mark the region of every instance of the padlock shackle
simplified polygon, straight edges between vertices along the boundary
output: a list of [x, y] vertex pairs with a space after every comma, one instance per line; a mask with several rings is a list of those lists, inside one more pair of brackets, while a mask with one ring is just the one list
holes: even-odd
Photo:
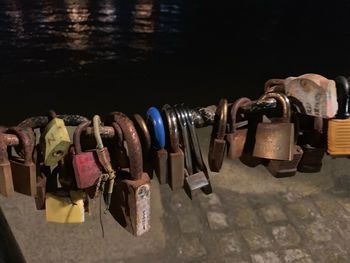
[[164, 148], [165, 146], [165, 130], [163, 121], [161, 115], [159, 111], [156, 107], [150, 107], [147, 111], [147, 122], [150, 120], [153, 127], [154, 137], [155, 141], [152, 141], [153, 146], [157, 149]]
[[180, 125], [181, 132], [182, 144], [185, 160], [185, 166], [187, 171], [189, 175], [193, 174], [193, 166], [191, 156], [191, 148], [189, 138], [189, 134], [187, 130], [187, 123], [185, 119], [183, 118], [181, 113], [179, 109], [180, 106], [175, 104], [174, 109], [178, 122]]
[[224, 139], [226, 134], [227, 117], [228, 109], [228, 103], [226, 99], [221, 99], [216, 110], [216, 115], [217, 119], [214, 119], [214, 128], [216, 125], [217, 131], [216, 138], [219, 139]]
[[171, 152], [174, 153], [178, 152], [180, 150], [179, 141], [179, 129], [177, 123], [177, 119], [176, 114], [172, 108], [169, 104], [165, 104], [162, 109], [163, 112], [165, 116], [169, 133], [169, 144]]
[[104, 147], [100, 132], [101, 122], [100, 116], [98, 115], [94, 115], [93, 118], [93, 124], [94, 136], [96, 141], [96, 145], [97, 149], [103, 149]]
[[142, 178], [143, 170], [143, 160], [141, 144], [136, 130], [132, 121], [124, 114], [120, 112], [112, 112], [108, 115], [113, 118], [112, 121], [116, 122], [121, 128], [123, 132], [124, 139], [127, 145], [129, 157], [130, 171], [131, 176], [133, 180], [137, 180]]
[[350, 116], [349, 109], [350, 93], [349, 95], [350, 90], [349, 83], [347, 78], [343, 76], [338, 76], [335, 78], [338, 103], [338, 110], [336, 116], [337, 119], [348, 119]]
[[259, 101], [262, 101], [269, 98], [273, 98], [277, 100], [282, 106], [283, 113], [282, 118], [283, 121], [288, 122], [290, 121], [291, 117], [291, 110], [290, 101], [288, 97], [285, 94], [273, 92], [270, 92], [263, 95], [263, 96], [259, 98]]
[[232, 105], [230, 115], [231, 113], [231, 133], [232, 133], [236, 132], [237, 128], [236, 124], [237, 120], [237, 114], [240, 107], [252, 102], [249, 98], [245, 97], [244, 97], [237, 99]]
[[273, 92], [280, 92], [285, 93], [285, 79], [270, 79], [266, 81], [264, 85], [264, 93]]
[[79, 154], [82, 153], [81, 142], [80, 143], [81, 135], [81, 134], [83, 130], [91, 125], [91, 121], [89, 120], [84, 122], [83, 122], [78, 125], [75, 130], [73, 136], [73, 142], [75, 153], [75, 154]]
[[[34, 117], [31, 117], [26, 119], [17, 125], [17, 127], [29, 127], [33, 129], [38, 128], [43, 128], [50, 122], [50, 118], [47, 116], [38, 116]], [[80, 115], [57, 115], [56, 117], [63, 120], [66, 126], [78, 126], [79, 124], [89, 120], [85, 117]]]
[[147, 154], [151, 149], [151, 145], [152, 141], [151, 140], [151, 136], [148, 128], [146, 123], [144, 119], [141, 115], [137, 114], [134, 114], [133, 116], [134, 122], [135, 120], [134, 125], [136, 129], [139, 133], [139, 137], [141, 133], [142, 139], [142, 147], [145, 154]]
[[111, 125], [113, 127], [115, 135], [114, 137], [116, 138], [118, 146], [123, 147], [124, 147], [123, 143], [124, 141], [124, 137], [123, 132], [120, 126], [116, 122], [112, 122]]
[[7, 132], [13, 134], [15, 134], [19, 139], [20, 143], [21, 143], [24, 150], [24, 164], [29, 164], [33, 163], [33, 157], [32, 157], [34, 149], [34, 143], [30, 138], [28, 134], [22, 128], [18, 127], [11, 127], [13, 128], [9, 128]]

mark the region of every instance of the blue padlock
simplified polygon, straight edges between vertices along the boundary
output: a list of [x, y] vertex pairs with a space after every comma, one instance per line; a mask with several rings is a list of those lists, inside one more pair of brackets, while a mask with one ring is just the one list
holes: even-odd
[[155, 172], [159, 180], [160, 184], [166, 184], [168, 181], [168, 153], [165, 147], [166, 142], [165, 135], [165, 129], [162, 117], [159, 111], [156, 107], [150, 107], [147, 112], [147, 124], [148, 124], [152, 139], [152, 147], [154, 151], [154, 162]]

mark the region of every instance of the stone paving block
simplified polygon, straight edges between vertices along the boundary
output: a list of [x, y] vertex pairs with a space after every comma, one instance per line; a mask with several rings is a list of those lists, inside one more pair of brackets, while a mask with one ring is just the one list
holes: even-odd
[[335, 231], [339, 234], [342, 239], [346, 241], [346, 243], [350, 245], [349, 243], [350, 239], [350, 221], [344, 220], [332, 220], [330, 224]]
[[274, 222], [287, 220], [287, 216], [285, 214], [282, 210], [280, 206], [278, 205], [273, 204], [273, 205], [266, 206], [261, 208], [260, 210], [266, 222], [270, 223]]
[[180, 227], [182, 233], [197, 233], [201, 231], [202, 224], [198, 216], [194, 213], [183, 213], [185, 214], [177, 215], [177, 216]]
[[182, 213], [193, 212], [193, 203], [183, 191], [174, 191], [171, 196], [170, 205], [171, 208], [174, 212], [179, 213], [179, 212]]
[[194, 260], [192, 259], [197, 259], [206, 255], [207, 253], [206, 249], [202, 243], [200, 241], [198, 237], [188, 237], [182, 236], [180, 239], [179, 244], [177, 248], [177, 256], [180, 258], [185, 259], [189, 259]]
[[255, 263], [280, 263], [281, 261], [276, 253], [272, 252], [263, 252], [265, 253], [255, 254], [251, 255], [252, 262]]
[[315, 200], [315, 203], [318, 207], [320, 211], [323, 216], [335, 216], [333, 215], [341, 216], [345, 216], [343, 208], [338, 204], [335, 199], [324, 199], [322, 200]]
[[284, 193], [280, 193], [280, 200], [281, 200], [286, 203], [290, 203], [295, 202], [303, 198], [303, 197], [300, 193], [292, 192], [282, 192]]
[[332, 230], [327, 227], [326, 226], [323, 222], [318, 221], [314, 221], [306, 226], [305, 231], [306, 236], [310, 239], [315, 242], [326, 242], [331, 240], [332, 238]]
[[350, 198], [340, 198], [342, 199], [337, 199], [337, 203], [349, 214], [350, 214]]
[[311, 202], [303, 201], [301, 201], [296, 203], [290, 204], [286, 206], [287, 210], [288, 213], [298, 219], [304, 220], [306, 219], [310, 219], [314, 218], [318, 216], [317, 209]]
[[258, 218], [255, 211], [253, 209], [249, 208], [239, 208], [234, 211], [233, 221], [240, 227], [243, 227], [254, 226], [258, 224]]
[[213, 193], [212, 194], [206, 195], [199, 195], [199, 199], [198, 197], [201, 207], [205, 210], [215, 210], [215, 211], [223, 209], [222, 208], [222, 203], [220, 198], [217, 194]]
[[285, 263], [313, 263], [313, 260], [312, 260], [310, 255], [303, 250], [301, 249], [289, 249], [284, 251], [284, 259]]
[[252, 228], [254, 229], [250, 229], [242, 230], [241, 232], [244, 239], [247, 243], [251, 250], [256, 250], [264, 248], [268, 248], [272, 246], [270, 239], [265, 231], [261, 228]]
[[218, 212], [211, 211], [207, 212], [207, 218], [210, 229], [215, 230], [224, 229], [229, 227], [228, 223], [227, 222], [227, 218], [226, 214], [219, 212]]
[[318, 244], [310, 248], [313, 258], [314, 256], [315, 262], [326, 263], [349, 263], [349, 256], [345, 248], [335, 242], [333, 242], [326, 245], [322, 245]]
[[272, 228], [272, 233], [275, 239], [280, 246], [285, 247], [294, 246], [298, 245], [300, 241], [300, 237], [298, 233], [296, 232], [295, 228], [291, 225], [287, 225], [285, 226], [277, 226]]
[[224, 255], [231, 254], [239, 254], [241, 251], [241, 245], [239, 241], [236, 233], [226, 233], [228, 234], [223, 234], [220, 238], [218, 244], [222, 251]]

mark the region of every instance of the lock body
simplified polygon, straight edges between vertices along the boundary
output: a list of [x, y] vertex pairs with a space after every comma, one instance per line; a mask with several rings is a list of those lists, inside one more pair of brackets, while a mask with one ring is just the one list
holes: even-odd
[[85, 221], [84, 198], [84, 191], [70, 191], [70, 197], [63, 197], [50, 193], [46, 193], [46, 199], [45, 203], [46, 209], [46, 218], [47, 222], [54, 223], [59, 223], [63, 224], [72, 223], [82, 223]]
[[45, 165], [50, 166], [56, 165], [68, 152], [71, 142], [68, 132], [63, 120], [58, 118], [53, 118], [47, 125], [42, 135], [42, 147]]
[[169, 153], [169, 166], [170, 170], [169, 175], [169, 183], [172, 190], [177, 190], [183, 188], [184, 184], [184, 171], [185, 167], [184, 162], [184, 155], [181, 149], [179, 149], [178, 152], [173, 153]]
[[201, 192], [209, 188], [211, 189], [209, 182], [204, 172], [203, 171], [199, 171], [199, 172], [186, 176], [185, 181], [184, 188], [188, 196], [192, 199], [199, 195]]
[[297, 171], [297, 168], [303, 154], [303, 151], [301, 147], [297, 145], [294, 145], [293, 150], [293, 157], [292, 161], [276, 160], [271, 160], [268, 162], [267, 169], [273, 176], [277, 178], [290, 177], [295, 175]]
[[238, 129], [240, 130], [236, 130], [235, 133], [231, 133], [227, 135], [227, 140], [229, 145], [228, 154], [228, 158], [232, 160], [236, 159], [242, 156], [246, 140], [248, 130], [246, 129]]
[[349, 138], [350, 128], [350, 119], [331, 119], [328, 123], [328, 139], [327, 137], [328, 148], [327, 150], [330, 155], [350, 155], [350, 142]]
[[11, 166], [10, 162], [8, 160], [1, 163], [0, 164], [0, 194], [6, 197], [13, 195], [14, 191], [13, 180]]
[[37, 191], [36, 184], [36, 167], [34, 163], [33, 162], [29, 163], [27, 163], [21, 158], [17, 157], [13, 157], [10, 161], [11, 165], [11, 168], [13, 176], [13, 180], [14, 190], [17, 192], [34, 197], [35, 196]]
[[210, 167], [211, 171], [215, 172], [219, 172], [222, 166], [224, 158], [226, 146], [226, 141], [223, 139], [221, 139], [215, 138], [213, 143], [212, 145], [211, 154], [208, 160], [209, 164], [210, 162]]
[[319, 148], [313, 147], [309, 145], [304, 145], [303, 147], [302, 145], [303, 155], [298, 165], [297, 169], [299, 172], [310, 173], [315, 173], [320, 171], [322, 167], [322, 160], [324, 156], [325, 150], [325, 148]]
[[[96, 184], [103, 171], [103, 168], [99, 161], [98, 155], [95, 149], [90, 151], [82, 152], [73, 156], [73, 165], [77, 187], [80, 189], [84, 189], [92, 186]], [[110, 161], [110, 158], [107, 149], [105, 149], [107, 156]]]
[[160, 184], [166, 184], [168, 181], [168, 152], [163, 147], [155, 152], [155, 172], [158, 178]]

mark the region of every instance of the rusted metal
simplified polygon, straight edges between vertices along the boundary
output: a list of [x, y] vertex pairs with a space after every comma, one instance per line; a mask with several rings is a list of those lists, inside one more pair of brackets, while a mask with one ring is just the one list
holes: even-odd
[[21, 128], [15, 127], [13, 128], [9, 128], [7, 132], [15, 135], [19, 137], [20, 141], [20, 145], [24, 151], [24, 159], [11, 157], [10, 160], [13, 177], [13, 182], [15, 191], [26, 195], [35, 196], [37, 188], [36, 187], [36, 166], [33, 161], [34, 142], [31, 139], [27, 132], [26, 132]]
[[147, 127], [147, 125], [144, 119], [141, 115], [137, 114], [134, 114], [133, 117], [134, 121], [135, 120], [134, 124], [135, 128], [140, 136], [141, 136], [140, 140], [142, 145], [143, 153], [144, 151], [144, 157], [151, 149], [151, 136]]
[[124, 114], [120, 112], [111, 112], [109, 117], [120, 126], [123, 132], [123, 135], [128, 148], [129, 159], [130, 165], [130, 173], [133, 180], [141, 179], [143, 172], [143, 160], [141, 144], [136, 130], [132, 121]]
[[10, 162], [9, 163], [8, 156], [7, 148], [8, 146], [7, 141], [5, 137], [5, 134], [1, 133], [0, 134], [0, 193], [6, 197], [7, 197], [11, 196], [14, 192], [13, 180]]
[[[100, 127], [100, 133], [102, 138], [105, 139], [110, 139], [115, 137], [116, 133], [114, 128], [110, 126], [104, 126]], [[82, 131], [82, 135], [85, 135], [93, 137], [94, 135], [93, 127], [87, 127]], [[118, 132], [118, 137], [120, 136]]]
[[[18, 127], [29, 127], [34, 129], [37, 128], [42, 128], [46, 126], [49, 122], [51, 117], [47, 116], [37, 116], [35, 117], [31, 117], [26, 119], [20, 123], [19, 122]], [[83, 122], [89, 120], [85, 117], [80, 115], [56, 115], [56, 117], [63, 120], [66, 126], [76, 126]]]
[[285, 93], [285, 79], [270, 79], [266, 81], [264, 87], [264, 91], [265, 93], [273, 91], [276, 92], [280, 92]]

